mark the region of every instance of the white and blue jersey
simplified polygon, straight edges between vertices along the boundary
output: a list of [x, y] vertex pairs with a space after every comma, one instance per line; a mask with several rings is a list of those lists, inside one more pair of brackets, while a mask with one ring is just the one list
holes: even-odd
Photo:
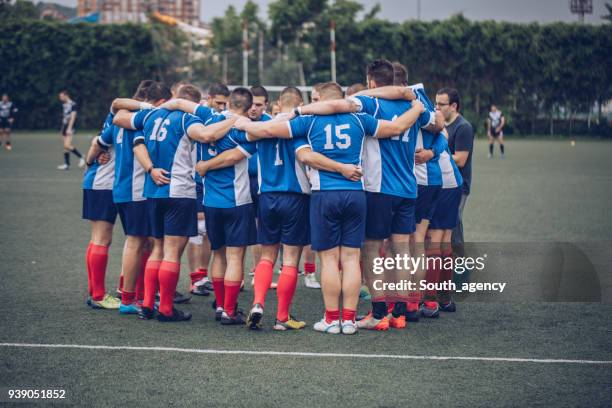
[[[407, 198], [417, 198], [417, 185], [414, 173], [414, 156], [418, 129], [434, 122], [434, 113], [426, 109], [419, 117], [415, 125], [402, 134], [384, 139], [366, 139], [364, 146], [364, 155], [363, 162], [365, 191], [381, 193]], [[389, 100], [364, 96], [358, 96], [351, 99], [357, 103], [360, 111], [370, 114], [377, 119], [394, 120], [412, 107], [411, 102], [403, 100]]]
[[442, 133], [435, 134], [423, 129], [419, 129], [417, 134], [416, 147], [418, 149], [420, 148], [433, 151], [434, 157], [425, 163], [417, 164], [415, 166], [415, 174], [418, 185], [427, 186], [442, 186], [442, 176], [439, 161], [439, 155], [448, 148], [448, 142]]
[[450, 149], [447, 144], [446, 149], [441, 153], [439, 157], [438, 162], [440, 168], [442, 180], [442, 189], [450, 189], [455, 188], [463, 185], [463, 179], [459, 170], [452, 156]]
[[[200, 105], [195, 109], [194, 115], [201, 119], [204, 124], [208, 125], [212, 123], [215, 123], [220, 120], [224, 120], [226, 117], [223, 115], [204, 105]], [[202, 159], [202, 143], [196, 141], [193, 151], [193, 158], [195, 164]], [[198, 172], [194, 171], [195, 182], [198, 186], [202, 184], [202, 179]]]
[[[82, 186], [83, 189], [104, 190], [112, 190], [113, 188], [115, 168], [115, 152], [113, 148], [109, 148], [108, 151], [110, 158], [109, 162], [101, 166], [96, 160], [92, 165], [88, 167], [84, 175]], [[102, 134], [109, 128], [111, 127], [114, 116], [112, 113], [109, 113], [104, 122], [101, 133]]]
[[135, 138], [144, 136], [142, 130], [135, 130], [124, 129], [115, 125], [111, 125], [98, 137], [99, 143], [109, 148], [114, 148], [115, 154], [115, 168], [113, 190], [113, 201], [116, 203], [121, 203], [145, 200], [144, 194], [145, 172], [141, 164], [136, 160], [133, 152], [134, 142]]
[[[294, 144], [293, 140], [289, 139], [272, 138], [270, 139], [261, 139], [256, 142], [257, 148], [257, 171], [258, 177], [259, 193], [278, 192], [286, 192], [310, 194], [310, 186], [304, 164], [298, 161], [296, 157]], [[276, 120], [283, 120], [283, 114], [279, 114]]]
[[202, 159], [206, 161], [211, 159], [223, 152], [237, 147], [244, 153], [246, 157], [234, 165], [219, 169], [209, 171], [204, 178], [204, 206], [218, 208], [231, 208], [252, 203], [248, 171], [248, 160], [256, 151], [256, 143], [248, 142], [244, 132], [233, 128], [221, 139], [213, 143], [206, 143], [202, 144]]
[[[252, 155], [249, 160], [248, 167], [249, 176], [252, 177], [258, 177], [260, 168], [259, 169], [258, 161], [258, 157], [259, 151]], [[266, 112], [264, 112], [258, 121], [265, 122], [273, 119], [273, 117]]]
[[[288, 122], [291, 137], [295, 139], [294, 144], [296, 151], [306, 146], [310, 147], [312, 151], [320, 153], [335, 161], [346, 164], [361, 165], [364, 140], [366, 135], [375, 137], [379, 123], [373, 116], [360, 113], [349, 113], [324, 116], [315, 116], [307, 115], [298, 117]], [[309, 176], [312, 190], [363, 190], [363, 184], [361, 180], [356, 182], [347, 179], [339, 173], [313, 169], [309, 169]]]
[[170, 183], [162, 186], [157, 186], [148, 174], [145, 180], [144, 197], [149, 198], [196, 198], [195, 182], [193, 175], [194, 164], [192, 155], [193, 141], [187, 136], [187, 131], [190, 126], [203, 123], [200, 119], [193, 115], [177, 111], [171, 111], [164, 109], [141, 110], [132, 117], [132, 128], [142, 130], [144, 135], [135, 136], [134, 141], [141, 139], [145, 141], [146, 146], [154, 167], [164, 169], [169, 172]]

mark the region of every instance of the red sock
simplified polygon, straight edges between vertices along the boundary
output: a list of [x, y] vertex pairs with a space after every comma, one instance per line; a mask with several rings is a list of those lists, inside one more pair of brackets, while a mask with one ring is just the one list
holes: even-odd
[[326, 310], [325, 313], [325, 320], [328, 324], [335, 320], [339, 320], [340, 316], [340, 312], [339, 310], [335, 310], [331, 311], [332, 310]]
[[205, 277], [204, 273], [200, 271], [202, 270], [200, 269], [190, 273], [191, 284], [193, 285], [198, 281]]
[[92, 244], [89, 257], [92, 273], [92, 296], [93, 300], [98, 301], [103, 300], [105, 293], [105, 276], [108, 259], [108, 253], [109, 247], [105, 246]]
[[143, 251], [141, 259], [141, 269], [137, 277], [136, 286], [136, 298], [140, 301], [144, 299], [144, 290], [145, 286], [144, 284], [146, 264], [151, 253], [150, 251]]
[[121, 272], [119, 280], [119, 283], [118, 288], [121, 293], [123, 291], [124, 277], [123, 272]]
[[263, 306], [265, 303], [266, 296], [269, 288], [271, 284], [273, 277], [273, 268], [274, 264], [270, 261], [266, 259], [261, 259], [257, 265], [255, 270], [254, 283], [254, 297], [253, 304], [259, 303]]
[[92, 272], [90, 264], [90, 258], [91, 248], [94, 244], [90, 241], [87, 248], [85, 260], [86, 260], [87, 279], [88, 287], [88, 293], [91, 297], [92, 293]]
[[278, 306], [277, 311], [277, 319], [283, 322], [287, 321], [289, 317], [289, 311], [296, 289], [298, 269], [294, 266], [283, 266], [281, 272], [278, 282], [277, 289]]
[[[439, 282], [448, 282], [453, 280], [454, 268], [454, 263], [453, 258], [452, 249], [450, 246], [442, 249], [442, 268], [439, 274]], [[438, 293], [438, 299], [442, 302], [448, 302], [451, 298], [451, 292], [447, 290], [439, 290]]]
[[159, 270], [159, 282], [160, 302], [158, 310], [161, 314], [168, 316], [172, 316], [173, 302], [179, 278], [180, 268], [180, 263], [176, 262], [162, 261]]
[[387, 305], [387, 314], [390, 314], [392, 311], [395, 305], [395, 302], [388, 302]]
[[354, 323], [356, 316], [356, 310], [349, 309], [343, 308], [342, 311], [342, 320], [345, 321], [353, 321]]
[[202, 272], [203, 276], [204, 277], [208, 277], [208, 272], [207, 268], [199, 268], [198, 271]]
[[148, 308], [152, 310], [154, 308], [155, 296], [157, 292], [158, 288], [158, 278], [161, 261], [157, 260], [147, 260], [146, 267], [144, 273], [144, 293], [143, 306]]
[[316, 265], [315, 263], [311, 263], [305, 262], [304, 265], [304, 272], [307, 276], [307, 274], [315, 273], [316, 269]]
[[224, 310], [230, 317], [235, 315], [238, 296], [240, 291], [241, 281], [233, 281], [225, 280], [224, 283], [225, 292], [224, 301]]
[[[441, 258], [441, 252], [439, 248], [433, 248], [427, 251], [427, 262], [426, 281], [428, 285], [433, 284], [438, 284], [440, 276], [440, 271], [442, 264], [443, 258]], [[438, 292], [434, 289], [429, 289], [424, 291], [424, 298], [430, 301], [436, 298]]]
[[137, 293], [133, 292], [122, 291], [121, 296], [121, 303], [125, 305], [129, 305], [133, 303], [135, 299]]
[[217, 307], [223, 307], [224, 305], [225, 290], [224, 285], [224, 278], [217, 278], [213, 277], [212, 279], [213, 289], [215, 296], [215, 300]]

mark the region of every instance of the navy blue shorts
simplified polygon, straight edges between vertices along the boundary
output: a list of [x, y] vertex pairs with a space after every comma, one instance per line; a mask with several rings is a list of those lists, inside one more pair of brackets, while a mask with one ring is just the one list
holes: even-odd
[[250, 177], [249, 181], [250, 183], [250, 192], [253, 203], [254, 204], [255, 212], [254, 216], [257, 217], [258, 215], [259, 197], [258, 190], [259, 192], [258, 177], [256, 176], [254, 177]]
[[310, 198], [307, 194], [273, 192], [275, 193], [262, 193], [259, 197], [258, 219], [259, 221], [257, 231], [258, 243], [266, 245], [276, 244], [280, 243], [295, 246], [302, 246], [310, 244], [309, 213]]
[[436, 202], [437, 204], [438, 195], [441, 190], [441, 186], [426, 186], [418, 185], [418, 195], [416, 200], [415, 215], [415, 221], [417, 225], [424, 219], [431, 221], [435, 210]]
[[441, 189], [437, 201], [435, 211], [429, 226], [430, 229], [436, 229], [441, 230], [454, 229], [458, 222], [458, 210], [462, 193], [462, 188], [460, 185], [459, 187], [447, 189]]
[[254, 205], [251, 203], [236, 207], [228, 208], [220, 208], [204, 206], [207, 235], [211, 244], [211, 249], [216, 250], [225, 246], [234, 247], [244, 247], [255, 244], [257, 235], [256, 231], [254, 210]]
[[136, 201], [116, 203], [117, 208], [121, 221], [125, 235], [144, 237], [149, 236], [148, 219], [146, 200], [141, 201]]
[[103, 190], [83, 189], [83, 199], [82, 218], [92, 221], [105, 221], [114, 224], [117, 216], [117, 208], [113, 201], [112, 190]]
[[146, 201], [150, 236], [160, 239], [167, 235], [170, 236], [178, 236], [191, 237], [197, 235], [197, 223], [196, 200], [191, 198], [148, 198]]
[[10, 119], [12, 118], [0, 118], [0, 129], [11, 129], [12, 125]]
[[366, 202], [365, 192], [361, 191], [314, 191], [311, 197], [310, 208], [311, 242], [312, 250], [320, 251], [342, 246], [360, 248], [364, 240], [365, 234]]
[[197, 213], [199, 213], [204, 212], [203, 199], [203, 187], [202, 183], [196, 183], [196, 209]]
[[366, 192], [367, 199], [366, 238], [370, 239], [381, 240], [389, 238], [393, 234], [412, 234], [416, 230], [415, 215], [415, 211], [416, 199], [406, 198], [380, 193]]

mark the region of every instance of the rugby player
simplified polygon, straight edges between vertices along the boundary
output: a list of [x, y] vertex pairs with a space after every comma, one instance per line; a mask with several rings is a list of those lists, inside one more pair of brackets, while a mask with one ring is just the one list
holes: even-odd
[[7, 94], [3, 94], [0, 103], [0, 146], [3, 142], [7, 151], [12, 150], [11, 137], [11, 129], [14, 123], [15, 115], [18, 110]]
[[494, 153], [494, 144], [496, 140], [499, 144], [501, 156], [502, 160], [504, 158], [505, 152], [503, 129], [505, 125], [505, 118], [502, 112], [498, 109], [496, 105], [492, 104], [488, 115], [487, 122], [487, 135], [489, 142], [489, 151], [488, 158], [492, 158]]
[[86, 162], [82, 155], [72, 143], [75, 129], [75, 124], [77, 116], [77, 105], [71, 98], [67, 90], [59, 92], [59, 98], [62, 103], [62, 111], [63, 109], [61, 134], [63, 139], [64, 157], [64, 164], [58, 166], [58, 170], [68, 170], [70, 166], [70, 153], [72, 153], [79, 158], [79, 168], [85, 167]]

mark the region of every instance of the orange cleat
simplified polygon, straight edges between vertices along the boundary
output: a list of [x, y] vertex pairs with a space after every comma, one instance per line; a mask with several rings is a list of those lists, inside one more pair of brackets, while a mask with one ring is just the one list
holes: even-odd
[[385, 331], [389, 329], [389, 320], [386, 316], [381, 319], [375, 319], [370, 311], [370, 313], [367, 316], [357, 322], [357, 327], [360, 329], [370, 330]]
[[389, 319], [389, 323], [392, 328], [398, 329], [402, 329], [406, 328], [406, 316], [402, 315], [396, 318], [391, 315], [390, 314], [391, 317]]

